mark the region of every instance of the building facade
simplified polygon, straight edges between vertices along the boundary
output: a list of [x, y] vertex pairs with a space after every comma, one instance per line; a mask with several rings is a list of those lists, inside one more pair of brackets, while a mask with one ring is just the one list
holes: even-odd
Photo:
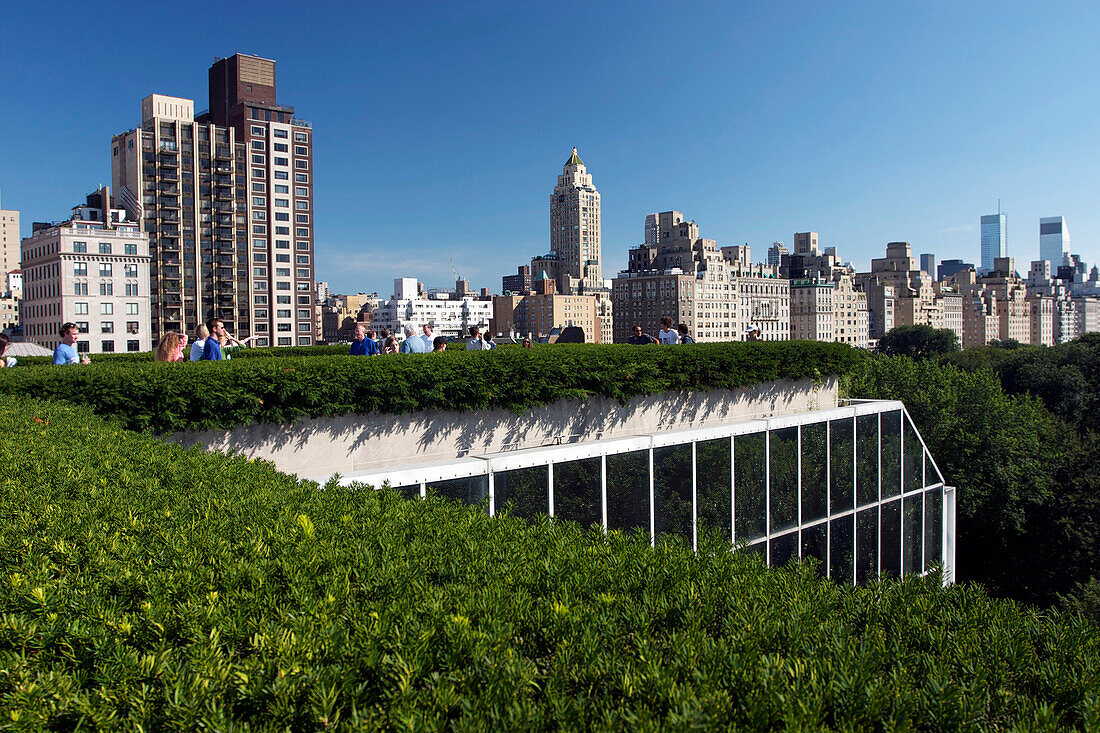
[[533, 259], [530, 268], [534, 275], [544, 271], [556, 281], [558, 291], [567, 295], [593, 293], [603, 289], [601, 262], [601, 200], [592, 178], [574, 147], [572, 154], [565, 164], [550, 199], [550, 251], [548, 255]]
[[[599, 309], [599, 299], [592, 295], [566, 295], [558, 294], [548, 287], [542, 292], [530, 292], [526, 295], [493, 296], [493, 318], [490, 327], [494, 334], [530, 337], [536, 341], [542, 338], [549, 337], [554, 330], [572, 326], [582, 328], [586, 343], [601, 343], [603, 338]], [[551, 279], [545, 283], [554, 283]]]
[[1051, 262], [1052, 270], [1056, 275], [1058, 267], [1068, 263], [1070, 254], [1070, 235], [1065, 220], [1063, 216], [1039, 218], [1039, 259]]
[[980, 220], [980, 237], [981, 253], [980, 270], [984, 272], [993, 269], [994, 259], [1007, 256], [1007, 215], [1002, 213], [983, 215]]
[[414, 278], [396, 278], [394, 282], [394, 294], [389, 300], [379, 303], [370, 321], [370, 327], [376, 330], [389, 329], [395, 336], [401, 333], [407, 324], [419, 335], [424, 324], [433, 325], [434, 335], [456, 340], [465, 337], [472, 325], [484, 330], [488, 328], [493, 312], [492, 299], [482, 299], [470, 295], [459, 297], [453, 294], [437, 293], [427, 296], [421, 295], [418, 281]]
[[9, 272], [20, 269], [20, 212], [16, 210], [6, 210], [0, 207], [0, 278], [2, 278]]
[[169, 330], [193, 330], [200, 323], [217, 316], [237, 338], [255, 336], [255, 346], [312, 345], [316, 324], [314, 304], [312, 128], [294, 116], [294, 108], [275, 103], [275, 61], [239, 54], [217, 61], [210, 69], [209, 111], [195, 115], [193, 100], [154, 94], [142, 101], [142, 127], [115, 136], [112, 142], [112, 181], [119, 199], [150, 238], [152, 290], [152, 326], [155, 338]]
[[507, 275], [502, 277], [502, 294], [525, 294], [531, 291], [533, 283], [531, 269], [529, 265], [522, 265], [517, 268], [517, 273], [513, 275]]
[[80, 332], [76, 348], [83, 353], [144, 352], [153, 348], [150, 324], [150, 260], [148, 239], [140, 230], [138, 223], [127, 219], [125, 210], [113, 206], [109, 189], [104, 188], [88, 196], [86, 205], [75, 207], [69, 220], [56, 224], [36, 224], [32, 235], [21, 242], [24, 287], [21, 311], [24, 339], [52, 350], [60, 343], [60, 326], [66, 322], [75, 322]]

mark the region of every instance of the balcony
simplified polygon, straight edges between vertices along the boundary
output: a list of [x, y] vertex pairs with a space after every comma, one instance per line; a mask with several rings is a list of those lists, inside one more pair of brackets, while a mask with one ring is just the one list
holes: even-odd
[[171, 168], [158, 168], [158, 177], [163, 181], [179, 181], [179, 172]]
[[232, 153], [231, 149], [227, 147], [217, 146], [215, 149], [214, 158], [218, 160], [225, 160], [232, 161]]
[[167, 155], [161, 154], [158, 158], [158, 164], [163, 168], [178, 168], [179, 166], [178, 156], [174, 155]]

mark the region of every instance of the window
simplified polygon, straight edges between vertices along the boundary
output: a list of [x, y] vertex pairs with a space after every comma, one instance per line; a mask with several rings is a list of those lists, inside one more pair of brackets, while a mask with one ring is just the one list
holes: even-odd
[[291, 318], [291, 309], [277, 309], [276, 313], [276, 317], [281, 318]]
[[276, 156], [278, 157], [274, 157], [274, 164], [280, 166], [285, 166], [289, 165], [287, 157], [280, 157]]
[[274, 201], [274, 205], [277, 207], [282, 207], [289, 208], [289, 199], [277, 198]]
[[87, 315], [89, 312], [89, 308], [88, 303], [84, 302], [78, 302], [74, 304], [74, 312], [78, 315]]
[[138, 315], [139, 311], [139, 304], [136, 302], [127, 302], [126, 305], [126, 315]]
[[274, 189], [275, 194], [287, 194], [289, 191], [289, 186], [284, 184], [275, 184]]
[[277, 346], [290, 346], [293, 340], [289, 337], [279, 337], [277, 340]]
[[252, 125], [250, 129], [253, 136], [259, 136], [261, 137], [265, 135], [265, 131], [264, 127], [260, 126]]
[[258, 168], [252, 168], [252, 176], [255, 178], [265, 178], [265, 173], [264, 169]]
[[274, 173], [274, 178], [278, 180], [288, 180], [288, 171], [275, 170]]
[[126, 329], [127, 333], [132, 334], [137, 334], [139, 331], [139, 322], [135, 321], [128, 321], [126, 325]]
[[254, 277], [267, 277], [267, 267], [254, 267], [253, 272]]
[[137, 243], [124, 243], [124, 254], [129, 255], [137, 255]]
[[101, 353], [114, 353], [114, 340], [102, 340], [101, 343]]
[[257, 291], [267, 291], [267, 283], [263, 281], [256, 281], [254, 284], [254, 289]]
[[308, 142], [308, 135], [303, 132], [295, 132], [294, 137], [295, 142]]
[[268, 302], [268, 295], [254, 295], [254, 302], [259, 305], [266, 305]]
[[276, 282], [276, 290], [290, 290], [290, 282]]
[[297, 299], [298, 305], [311, 305], [311, 300], [310, 296], [298, 296]]
[[79, 277], [83, 276], [87, 276], [87, 262], [75, 262], [74, 265], [74, 275]]
[[295, 219], [296, 223], [305, 224], [309, 223], [309, 214], [296, 214]]
[[275, 247], [278, 249], [289, 249], [289, 240], [276, 240]]
[[114, 325], [112, 321], [101, 322], [101, 333], [108, 334], [114, 333]]
[[266, 143], [262, 140], [252, 140], [251, 145], [252, 150], [260, 151], [264, 151], [266, 148]]
[[276, 253], [275, 257], [275, 261], [281, 263], [283, 262], [288, 263], [290, 262], [290, 255], [286, 254]]
[[262, 165], [266, 164], [266, 159], [265, 155], [261, 154], [252, 154], [251, 158], [252, 164]]
[[278, 323], [276, 326], [278, 332], [288, 332], [292, 331], [292, 324], [288, 323]]
[[299, 309], [297, 312], [297, 316], [299, 320], [307, 320], [311, 318], [311, 312], [307, 309]]
[[74, 282], [74, 295], [88, 295], [88, 284], [85, 282]]
[[113, 315], [113, 303], [100, 303], [100, 315]]
[[252, 191], [255, 193], [262, 193], [266, 192], [266, 184], [262, 182], [252, 182]]
[[254, 310], [254, 317], [257, 319], [264, 319], [268, 318], [269, 313], [267, 308], [258, 309], [260, 308]]
[[296, 159], [294, 167], [299, 170], [308, 170], [308, 161], [304, 159]]
[[257, 207], [261, 207], [266, 206], [266, 199], [261, 196], [252, 196], [252, 205]]
[[89, 324], [85, 321], [77, 321], [76, 324], [79, 333], [88, 333], [89, 329]]
[[138, 277], [138, 268], [136, 264], [124, 264], [124, 277], [130, 278], [134, 278]]
[[278, 295], [277, 298], [277, 303], [281, 305], [285, 304], [288, 305], [291, 303], [291, 297], [288, 295]]
[[296, 145], [295, 148], [295, 155], [300, 156], [308, 156], [308, 150], [306, 146]]
[[125, 286], [125, 296], [138, 296], [138, 284], [127, 283]]
[[307, 292], [311, 289], [309, 282], [299, 282], [296, 287], [297, 291], [302, 292]]
[[100, 263], [99, 272], [100, 277], [108, 277], [112, 276], [113, 272], [113, 265], [110, 263]]
[[299, 336], [299, 344], [305, 346], [311, 345], [312, 341], [311, 336]]
[[283, 129], [273, 129], [273, 137], [277, 138], [286, 139], [288, 136], [287, 130]]
[[281, 152], [285, 153], [288, 152], [288, 145], [284, 143], [273, 143], [273, 150], [276, 152]]
[[296, 257], [296, 263], [303, 265], [308, 265], [310, 260], [309, 255], [298, 254]]
[[113, 283], [109, 282], [101, 282], [99, 290], [101, 296], [113, 295]]
[[267, 233], [266, 225], [262, 224], [253, 224], [253, 234], [263, 235]]
[[298, 183], [308, 183], [309, 179], [308, 174], [304, 173], [295, 173], [294, 180]]
[[296, 244], [296, 249], [299, 251], [309, 251], [309, 241], [298, 241]]
[[111, 243], [106, 243], [100, 242], [98, 248], [99, 254], [112, 254], [112, 247]]
[[73, 242], [73, 253], [87, 253], [87, 246], [86, 242]]
[[262, 252], [253, 252], [253, 262], [267, 262], [267, 254]]
[[309, 195], [308, 188], [304, 186], [295, 186], [294, 192], [296, 196], [305, 197]]
[[308, 333], [312, 331], [312, 324], [307, 322], [298, 322], [298, 332], [304, 332]]
[[295, 231], [296, 232], [296, 236], [301, 237], [309, 237], [309, 232], [308, 228], [301, 227], [297, 227]]
[[252, 213], [252, 218], [255, 220], [266, 220], [266, 211], [254, 210]]
[[275, 231], [276, 235], [290, 235], [289, 226], [276, 226]]
[[127, 352], [136, 352], [140, 351], [140, 342], [137, 340], [127, 340]]
[[274, 217], [276, 221], [289, 221], [289, 216], [290, 216], [288, 212], [275, 212], [275, 217]]
[[309, 279], [309, 268], [297, 268], [296, 273], [297, 277], [303, 279]]
[[290, 268], [275, 268], [275, 275], [278, 277], [290, 277]]

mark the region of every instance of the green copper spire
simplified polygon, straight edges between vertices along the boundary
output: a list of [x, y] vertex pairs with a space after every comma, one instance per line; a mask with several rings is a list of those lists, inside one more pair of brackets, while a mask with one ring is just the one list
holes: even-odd
[[572, 154], [570, 158], [566, 164], [567, 166], [572, 165], [584, 165], [583, 161], [579, 158], [576, 147], [572, 147]]

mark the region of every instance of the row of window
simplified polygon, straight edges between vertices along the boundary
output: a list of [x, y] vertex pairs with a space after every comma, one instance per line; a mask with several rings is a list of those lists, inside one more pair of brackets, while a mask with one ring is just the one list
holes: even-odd
[[[88, 262], [73, 262], [74, 276], [79, 277], [84, 277], [88, 276]], [[134, 264], [123, 264], [123, 277], [134, 278], [138, 278], [138, 265]], [[99, 263], [99, 276], [104, 277], [109, 277], [113, 276], [113, 263]]]
[[[265, 182], [252, 182], [252, 191], [255, 193], [266, 193], [267, 188]], [[309, 189], [304, 186], [294, 186], [294, 192], [295, 196], [302, 197], [309, 197]], [[275, 194], [289, 194], [289, 186], [282, 184], [274, 184], [273, 190]], [[256, 203], [258, 197], [254, 197], [253, 200], [254, 205], [265, 205], [261, 203]]]
[[[74, 282], [74, 295], [81, 296], [85, 296], [89, 294], [88, 282]], [[101, 282], [99, 285], [99, 295], [106, 296], [114, 295], [113, 282]], [[134, 283], [126, 283], [124, 286], [124, 295], [130, 297], [139, 296], [139, 291], [138, 285]]]
[[[267, 294], [254, 294], [254, 301], [256, 305], [267, 305], [269, 302]], [[291, 296], [287, 295], [277, 295], [275, 302], [280, 305], [284, 304], [289, 305], [291, 302]], [[312, 296], [298, 296], [297, 301], [298, 305], [312, 305]]]
[[[74, 302], [74, 312], [78, 315], [85, 315], [89, 314], [89, 303], [85, 302]], [[99, 315], [114, 315], [114, 304], [109, 302], [100, 303]], [[125, 315], [139, 315], [139, 303], [125, 303]]]

